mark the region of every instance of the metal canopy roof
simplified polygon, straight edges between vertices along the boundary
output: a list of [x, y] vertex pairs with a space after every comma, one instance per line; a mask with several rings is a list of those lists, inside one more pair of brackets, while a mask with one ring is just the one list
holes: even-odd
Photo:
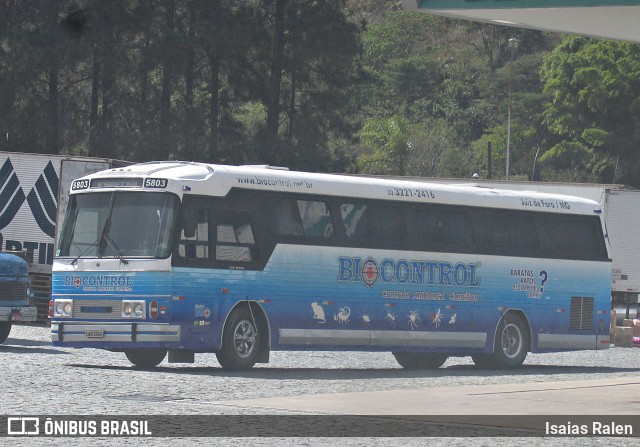
[[403, 6], [407, 9], [411, 9], [449, 17], [517, 27], [611, 39], [640, 43], [640, 0], [466, 0], [403, 0]]

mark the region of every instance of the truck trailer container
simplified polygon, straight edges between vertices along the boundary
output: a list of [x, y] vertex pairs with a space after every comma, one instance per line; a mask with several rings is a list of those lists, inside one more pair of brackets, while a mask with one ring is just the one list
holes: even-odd
[[55, 253], [57, 226], [61, 222], [65, 212], [71, 183], [74, 179], [105, 169], [126, 165], [126, 162], [108, 159], [59, 155], [51, 155], [28, 153], [0, 152], [0, 250], [12, 252], [26, 252], [31, 261], [30, 269], [32, 300], [38, 310], [38, 320], [46, 320], [51, 292], [51, 267]]

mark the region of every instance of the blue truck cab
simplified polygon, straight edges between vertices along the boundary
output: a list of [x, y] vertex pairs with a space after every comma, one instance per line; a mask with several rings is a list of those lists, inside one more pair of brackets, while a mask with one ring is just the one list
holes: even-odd
[[31, 292], [30, 288], [29, 265], [24, 259], [16, 255], [8, 253], [0, 253], [0, 343], [3, 343], [7, 338], [9, 334], [13, 323], [22, 322], [31, 322], [36, 321], [37, 311], [35, 306], [30, 306], [30, 298]]

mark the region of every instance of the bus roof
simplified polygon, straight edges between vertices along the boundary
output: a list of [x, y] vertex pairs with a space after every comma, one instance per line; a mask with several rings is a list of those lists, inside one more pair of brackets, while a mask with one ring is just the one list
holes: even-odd
[[[267, 166], [233, 166], [177, 161], [162, 161], [136, 164], [99, 172], [82, 178], [86, 180], [115, 178], [164, 179], [168, 180], [166, 187], [160, 188], [156, 185], [146, 188], [146, 183], [141, 188], [157, 191], [162, 190], [173, 192], [181, 196], [185, 194], [197, 194], [224, 197], [233, 189], [285, 192], [309, 195], [317, 195], [423, 203], [436, 203], [560, 213], [565, 214], [598, 214], [602, 211], [598, 202], [578, 197], [530, 191], [519, 191], [490, 188], [478, 185], [458, 185], [392, 178], [383, 178], [302, 172]], [[91, 185], [71, 193], [118, 189], [107, 181], [101, 187], [94, 187], [91, 181]]]

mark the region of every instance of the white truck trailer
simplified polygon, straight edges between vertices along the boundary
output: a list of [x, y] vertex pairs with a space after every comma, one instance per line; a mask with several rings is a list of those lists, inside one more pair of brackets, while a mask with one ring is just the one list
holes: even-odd
[[55, 251], [57, 225], [61, 224], [68, 201], [68, 194], [72, 180], [100, 170], [126, 165], [127, 163], [108, 159], [27, 153], [0, 152], [0, 251], [27, 252], [31, 261], [30, 270], [31, 279], [32, 301], [38, 309], [38, 320], [46, 319], [51, 291], [51, 267]]

